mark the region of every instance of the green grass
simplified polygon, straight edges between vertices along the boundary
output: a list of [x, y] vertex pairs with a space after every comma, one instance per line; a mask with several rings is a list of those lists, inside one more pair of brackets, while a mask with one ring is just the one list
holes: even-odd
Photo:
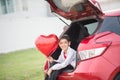
[[45, 56], [41, 54], [40, 53], [36, 48], [32, 48], [32, 49], [23, 50], [19, 51], [11, 52], [8, 54], [0, 54], [0, 80], [44, 80], [43, 66], [45, 62]]

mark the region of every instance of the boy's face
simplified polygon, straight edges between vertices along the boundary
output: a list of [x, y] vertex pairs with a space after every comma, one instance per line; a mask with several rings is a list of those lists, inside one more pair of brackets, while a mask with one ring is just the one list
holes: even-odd
[[70, 42], [65, 39], [61, 39], [59, 43], [60, 48], [64, 51], [66, 51], [70, 45]]

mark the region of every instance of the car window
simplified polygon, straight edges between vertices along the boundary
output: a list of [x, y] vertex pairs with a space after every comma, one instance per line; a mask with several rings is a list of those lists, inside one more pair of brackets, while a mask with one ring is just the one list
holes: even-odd
[[90, 20], [85, 20], [81, 21], [81, 24], [87, 28], [88, 32], [90, 35], [94, 33], [97, 29], [100, 21], [95, 19], [88, 19]]
[[94, 22], [94, 23], [83, 25], [87, 27], [88, 31], [88, 32], [90, 35], [94, 33], [96, 30], [98, 26], [98, 22]]
[[118, 17], [106, 17], [104, 20], [100, 30], [99, 29], [99, 33], [107, 31], [113, 32], [119, 35], [120, 35], [120, 16]]

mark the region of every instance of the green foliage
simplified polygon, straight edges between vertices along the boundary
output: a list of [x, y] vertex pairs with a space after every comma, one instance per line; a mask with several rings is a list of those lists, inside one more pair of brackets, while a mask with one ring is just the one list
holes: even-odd
[[45, 60], [45, 56], [41, 54], [40, 53], [36, 48], [32, 48], [32, 49], [23, 50], [19, 51], [11, 52], [7, 54], [0, 54], [0, 80], [44, 80], [43, 65], [44, 67]]

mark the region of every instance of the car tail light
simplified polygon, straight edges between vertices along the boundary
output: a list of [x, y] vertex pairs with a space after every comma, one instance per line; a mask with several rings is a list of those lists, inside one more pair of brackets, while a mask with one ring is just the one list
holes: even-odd
[[87, 59], [101, 55], [106, 48], [107, 47], [104, 47], [100, 48], [96, 48], [87, 50], [81, 51], [79, 53], [81, 60]]
[[[100, 55], [109, 47], [110, 43], [111, 42], [106, 42], [108, 43], [103, 43], [94, 45], [95, 47], [94, 48], [90, 48], [90, 47], [86, 49], [82, 49], [84, 50], [80, 49], [78, 50], [81, 60], [83, 60], [95, 57]], [[83, 47], [89, 46], [87, 45]], [[81, 45], [81, 47], [82, 47], [82, 46]]]

